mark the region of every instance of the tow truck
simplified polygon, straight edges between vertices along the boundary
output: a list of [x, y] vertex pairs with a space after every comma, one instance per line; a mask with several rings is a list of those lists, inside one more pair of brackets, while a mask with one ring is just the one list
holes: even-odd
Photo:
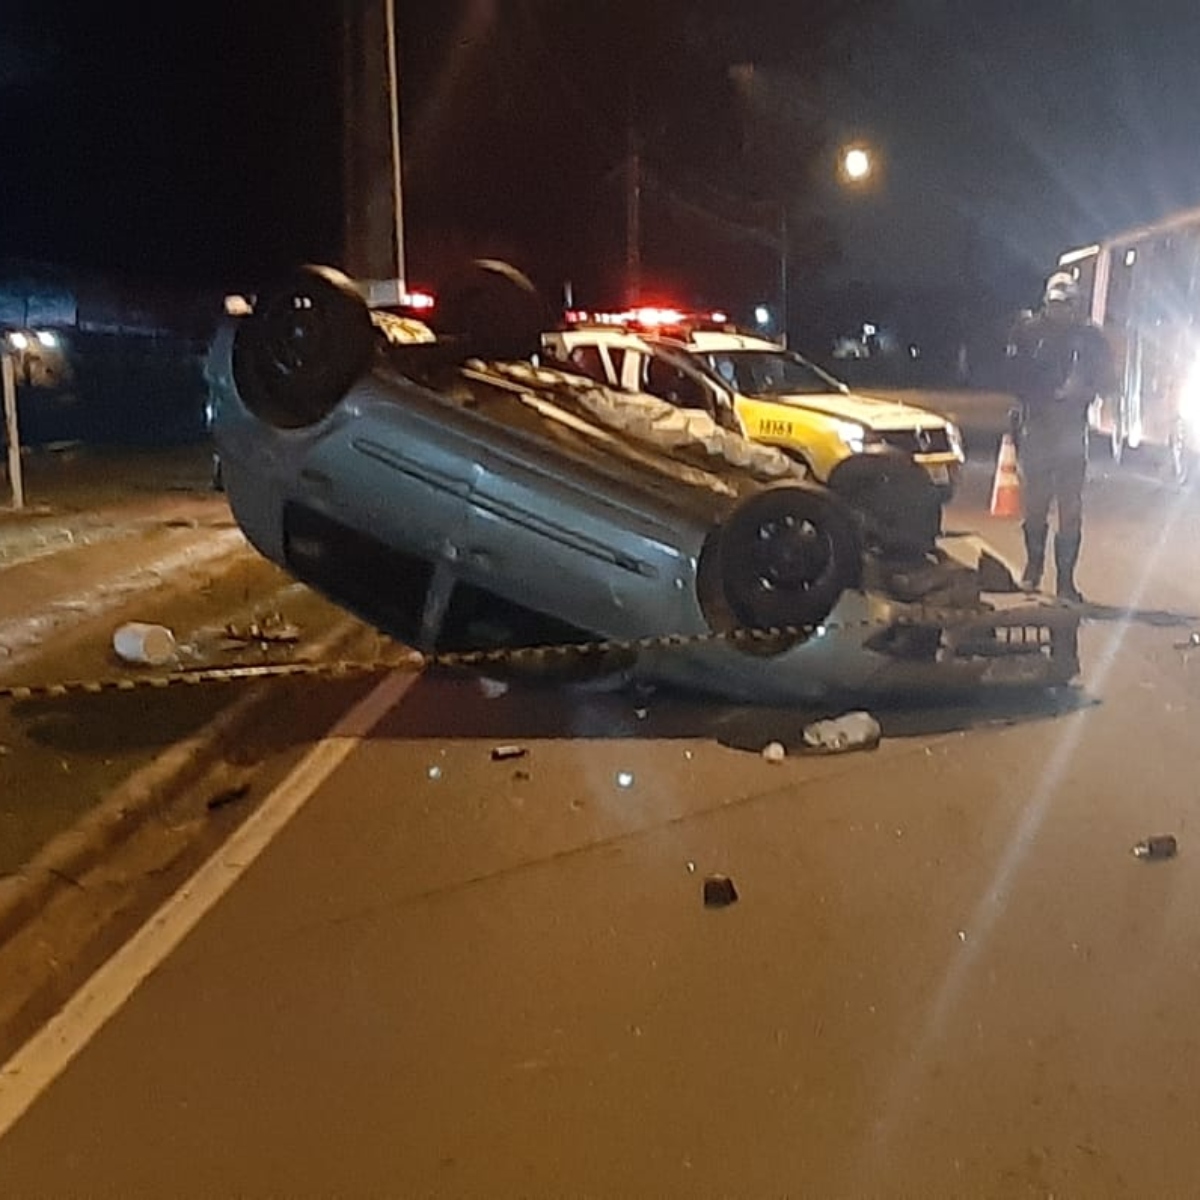
[[813, 478], [825, 483], [839, 464], [855, 455], [903, 452], [925, 469], [944, 503], [953, 496], [965, 457], [958, 427], [941, 416], [915, 406], [859, 394], [803, 356], [769, 340], [742, 331], [720, 312], [701, 314], [651, 307], [619, 313], [569, 313], [563, 327], [543, 336], [544, 351], [556, 361], [575, 367], [612, 387], [659, 396], [680, 407], [702, 409], [732, 423], [754, 441], [774, 445], [804, 465]]

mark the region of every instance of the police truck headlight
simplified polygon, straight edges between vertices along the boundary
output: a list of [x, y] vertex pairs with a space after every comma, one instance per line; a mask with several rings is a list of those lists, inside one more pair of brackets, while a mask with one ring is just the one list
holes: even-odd
[[838, 421], [836, 425], [836, 431], [839, 438], [853, 453], [863, 453], [868, 431], [863, 426], [855, 422]]

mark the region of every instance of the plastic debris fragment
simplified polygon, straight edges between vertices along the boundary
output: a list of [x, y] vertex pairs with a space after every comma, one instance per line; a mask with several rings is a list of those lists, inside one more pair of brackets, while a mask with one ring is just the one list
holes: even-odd
[[878, 746], [882, 733], [879, 723], [871, 714], [864, 711], [848, 712], [836, 718], [816, 722], [806, 727], [803, 732], [803, 739], [806, 746], [813, 750], [825, 753], [841, 753], [852, 750], [871, 749]]

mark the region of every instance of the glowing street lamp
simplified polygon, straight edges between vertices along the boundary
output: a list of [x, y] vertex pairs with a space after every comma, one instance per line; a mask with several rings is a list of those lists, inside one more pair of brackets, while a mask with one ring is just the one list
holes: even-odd
[[866, 180], [871, 174], [873, 169], [872, 155], [868, 149], [859, 145], [854, 145], [846, 148], [843, 152], [841, 165], [844, 178], [853, 184]]

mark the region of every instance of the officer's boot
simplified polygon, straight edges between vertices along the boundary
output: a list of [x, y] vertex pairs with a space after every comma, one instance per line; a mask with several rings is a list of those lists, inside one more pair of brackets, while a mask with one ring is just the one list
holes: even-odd
[[1080, 551], [1081, 538], [1078, 533], [1065, 535], [1060, 533], [1055, 536], [1056, 594], [1059, 599], [1075, 603], [1084, 603], [1083, 598], [1074, 581], [1074, 574]]
[[1022, 574], [1020, 586], [1025, 591], [1036, 592], [1040, 586], [1044, 569], [1047, 539], [1047, 528], [1044, 524], [1040, 526], [1032, 527], [1026, 524], [1023, 529], [1026, 552], [1026, 564]]

